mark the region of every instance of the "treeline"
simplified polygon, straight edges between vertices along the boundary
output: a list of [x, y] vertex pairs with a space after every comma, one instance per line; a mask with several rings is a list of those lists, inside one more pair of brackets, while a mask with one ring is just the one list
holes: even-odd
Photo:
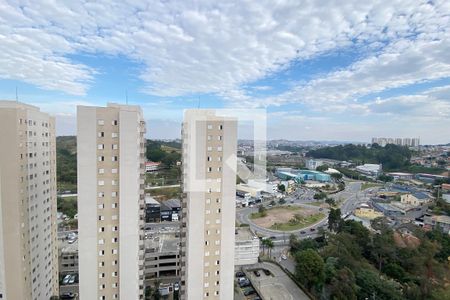
[[377, 144], [373, 144], [371, 148], [368, 148], [364, 146], [349, 144], [347, 145], [342, 145], [331, 147], [326, 147], [309, 151], [306, 155], [315, 158], [325, 158], [344, 161], [351, 161], [358, 164], [373, 163], [382, 164], [385, 170], [395, 170], [404, 168], [410, 166], [411, 151], [406, 147], [390, 144], [382, 147]]
[[67, 189], [71, 190], [76, 189], [77, 179], [77, 145], [76, 136], [60, 136], [56, 138], [56, 145], [57, 167], [57, 176], [58, 188], [63, 190]]
[[382, 219], [375, 219], [372, 225], [377, 231], [372, 233], [360, 223], [352, 220], [343, 221], [340, 217], [340, 211], [331, 209], [337, 213], [330, 212], [330, 226], [332, 233], [323, 232], [323, 236], [316, 239], [299, 240], [293, 234], [290, 239], [291, 251], [296, 261], [296, 278], [318, 299], [395, 299], [450, 299], [450, 289], [445, 282], [449, 275], [448, 260], [450, 253], [450, 237], [439, 230], [425, 233], [418, 229], [414, 236], [397, 233], [388, 228]]
[[[70, 190], [74, 192], [76, 191], [77, 177], [77, 143], [76, 136], [58, 136], [56, 140], [57, 168], [57, 174], [58, 190]], [[165, 166], [170, 167], [176, 164], [181, 158], [180, 150], [182, 145], [178, 142], [168, 142], [147, 140], [147, 144], [146, 155], [148, 160], [158, 162], [162, 162]]]
[[177, 164], [175, 163], [181, 160], [181, 143], [175, 142], [167, 142], [152, 140], [147, 140], [146, 149], [146, 156], [149, 161], [160, 162], [169, 168]]

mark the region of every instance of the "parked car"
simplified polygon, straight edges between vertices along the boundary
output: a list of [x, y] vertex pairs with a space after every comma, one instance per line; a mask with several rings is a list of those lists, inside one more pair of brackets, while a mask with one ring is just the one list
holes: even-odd
[[300, 231], [300, 234], [305, 234], [307, 232], [303, 231]]
[[178, 282], [175, 282], [174, 285], [174, 291], [178, 291], [180, 287]]
[[253, 273], [254, 273], [256, 277], [260, 277], [260, 274], [258, 270], [254, 270]]
[[251, 284], [251, 282], [247, 279], [245, 280], [244, 280], [240, 282], [239, 281], [239, 285], [241, 288], [250, 286]]
[[62, 284], [64, 285], [68, 284], [69, 280], [70, 280], [71, 276], [69, 273], [67, 276], [66, 274], [64, 278], [63, 279]]
[[270, 276], [271, 274], [271, 272], [269, 270], [265, 269], [263, 269], [263, 271], [266, 276]]
[[75, 275], [71, 275], [69, 280], [68, 283], [69, 284], [74, 284], [75, 282]]
[[313, 232], [317, 229], [314, 228], [310, 228], [310, 231]]
[[244, 281], [248, 280], [245, 276], [243, 277], [239, 277], [237, 280], [239, 283]]
[[236, 272], [236, 277], [245, 277], [245, 273], [241, 271], [237, 271], [239, 272]]
[[64, 300], [74, 299], [76, 295], [76, 294], [69, 292], [67, 293], [61, 294], [59, 298], [59, 299]]
[[244, 291], [244, 295], [247, 296], [257, 293], [256, 292], [253, 288], [252, 288], [248, 289], [249, 290]]
[[284, 261], [285, 260], [287, 259], [287, 256], [283, 254], [281, 257]]

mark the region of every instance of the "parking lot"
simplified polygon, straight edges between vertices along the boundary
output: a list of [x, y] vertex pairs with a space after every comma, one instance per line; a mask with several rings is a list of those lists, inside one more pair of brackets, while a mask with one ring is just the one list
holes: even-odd
[[[261, 298], [267, 300], [308, 300], [310, 299], [277, 265], [265, 262], [249, 266], [243, 269], [245, 273], [255, 288], [261, 295]], [[263, 270], [268, 270], [272, 274], [266, 275]], [[258, 270], [259, 277], [254, 272], [254, 270]]]

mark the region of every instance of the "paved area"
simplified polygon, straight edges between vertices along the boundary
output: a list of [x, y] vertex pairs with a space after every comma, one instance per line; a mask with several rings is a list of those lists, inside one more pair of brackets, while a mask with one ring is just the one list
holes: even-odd
[[[308, 300], [310, 299], [288, 276], [281, 268], [272, 263], [264, 262], [245, 267], [244, 270], [248, 277], [251, 281], [256, 290], [260, 292], [260, 294], [264, 300]], [[273, 274], [268, 276], [261, 271], [259, 277], [256, 277], [252, 271], [256, 269], [267, 269]]]

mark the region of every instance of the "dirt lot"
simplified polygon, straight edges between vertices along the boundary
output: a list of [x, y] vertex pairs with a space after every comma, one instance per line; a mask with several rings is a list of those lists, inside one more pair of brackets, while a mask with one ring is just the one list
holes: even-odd
[[257, 225], [265, 228], [269, 228], [276, 223], [286, 223], [293, 218], [297, 214], [299, 214], [306, 217], [312, 215], [317, 212], [313, 210], [303, 208], [299, 207], [291, 206], [289, 207], [278, 207], [267, 210], [267, 216], [260, 218], [256, 218], [251, 220]]

